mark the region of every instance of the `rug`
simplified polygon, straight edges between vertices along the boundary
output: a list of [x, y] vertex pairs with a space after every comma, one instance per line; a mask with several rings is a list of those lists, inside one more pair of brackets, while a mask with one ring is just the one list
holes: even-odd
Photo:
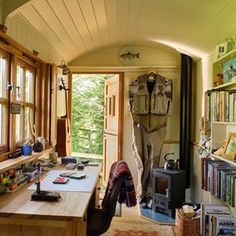
[[171, 226], [147, 223], [129, 222], [123, 222], [113, 221], [111, 226], [109, 230], [101, 236], [174, 236], [174, 234]]

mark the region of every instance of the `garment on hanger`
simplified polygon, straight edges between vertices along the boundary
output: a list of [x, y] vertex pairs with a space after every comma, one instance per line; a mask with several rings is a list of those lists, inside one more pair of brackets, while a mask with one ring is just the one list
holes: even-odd
[[[136, 114], [150, 114], [148, 113], [163, 115], [170, 114], [171, 110], [172, 94], [172, 81], [164, 77], [159, 74], [145, 74], [140, 76], [134, 81], [131, 82], [129, 88], [129, 97], [130, 109], [131, 113]], [[148, 83], [152, 77], [155, 83], [152, 90], [148, 88]]]
[[172, 81], [156, 73], [148, 73], [138, 77], [138, 78], [130, 83], [129, 90], [129, 108], [133, 121], [133, 139], [132, 146], [135, 160], [138, 172], [138, 180], [137, 195], [141, 204], [145, 207], [151, 208], [151, 204], [153, 191], [152, 180], [152, 173], [153, 169], [159, 167], [160, 156], [163, 143], [165, 139], [166, 129], [168, 117], [171, 111], [172, 95]]

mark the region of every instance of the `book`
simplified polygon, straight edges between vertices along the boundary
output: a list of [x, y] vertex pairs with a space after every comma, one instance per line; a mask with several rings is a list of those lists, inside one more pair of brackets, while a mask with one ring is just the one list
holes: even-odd
[[222, 204], [202, 204], [201, 207], [201, 215], [202, 213], [201, 220], [201, 235], [204, 236], [211, 236], [212, 234], [212, 224], [211, 219], [213, 215], [216, 216], [231, 216], [232, 214], [231, 210], [228, 205]]
[[223, 186], [221, 182], [221, 171], [223, 171], [236, 170], [236, 166], [233, 166], [225, 162], [225, 165], [221, 165], [216, 168], [216, 185], [217, 185], [216, 187], [215, 196], [219, 198], [220, 199], [222, 199], [221, 196]]
[[212, 218], [212, 236], [221, 236], [226, 235], [235, 236], [236, 234], [236, 218], [232, 216], [223, 216], [225, 217], [214, 215]]
[[235, 197], [236, 193], [236, 179], [234, 179], [234, 188], [233, 201], [232, 199], [233, 203], [232, 206], [235, 207], [236, 207], [236, 195]]
[[227, 185], [226, 180], [226, 176], [229, 174], [236, 174], [236, 170], [222, 170], [221, 173], [221, 192], [220, 199], [224, 200], [225, 202], [226, 200], [226, 187]]
[[226, 165], [225, 162], [221, 161], [217, 161], [217, 160], [214, 162], [210, 163], [211, 168], [211, 172], [210, 181], [211, 182], [210, 187], [211, 185], [210, 190], [210, 192], [214, 195], [216, 195], [217, 191], [218, 184], [217, 181], [217, 168], [220, 168], [220, 166], [224, 166]]
[[225, 189], [226, 193], [226, 202], [231, 205], [231, 177], [232, 179], [235, 175], [236, 177], [236, 173], [232, 172], [228, 172], [227, 174], [226, 172], [226, 180], [225, 185], [226, 185]]
[[53, 183], [56, 184], [65, 184], [70, 180], [68, 178], [64, 177], [57, 177], [54, 181], [53, 179]]

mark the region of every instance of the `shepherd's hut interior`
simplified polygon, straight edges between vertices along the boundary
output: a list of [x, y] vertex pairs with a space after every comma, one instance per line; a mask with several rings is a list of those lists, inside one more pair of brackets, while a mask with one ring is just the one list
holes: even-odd
[[197, 236], [236, 235], [236, 13], [236, 1], [230, 0], [191, 0], [10, 0], [0, 0], [0, 236], [95, 236], [99, 235], [110, 236]]

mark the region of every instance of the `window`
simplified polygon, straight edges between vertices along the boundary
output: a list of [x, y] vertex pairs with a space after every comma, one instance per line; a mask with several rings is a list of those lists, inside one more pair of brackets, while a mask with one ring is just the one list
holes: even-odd
[[15, 98], [16, 103], [20, 104], [20, 114], [16, 114], [15, 117], [15, 146], [19, 145], [27, 140], [32, 140], [31, 134], [30, 131], [30, 122], [32, 125], [34, 113], [34, 91], [35, 69], [30, 66], [22, 62], [18, 62], [17, 65], [15, 87]]
[[9, 82], [9, 55], [3, 51], [0, 50], [0, 154], [6, 151], [8, 147], [8, 112], [9, 100], [8, 95], [7, 86]]

